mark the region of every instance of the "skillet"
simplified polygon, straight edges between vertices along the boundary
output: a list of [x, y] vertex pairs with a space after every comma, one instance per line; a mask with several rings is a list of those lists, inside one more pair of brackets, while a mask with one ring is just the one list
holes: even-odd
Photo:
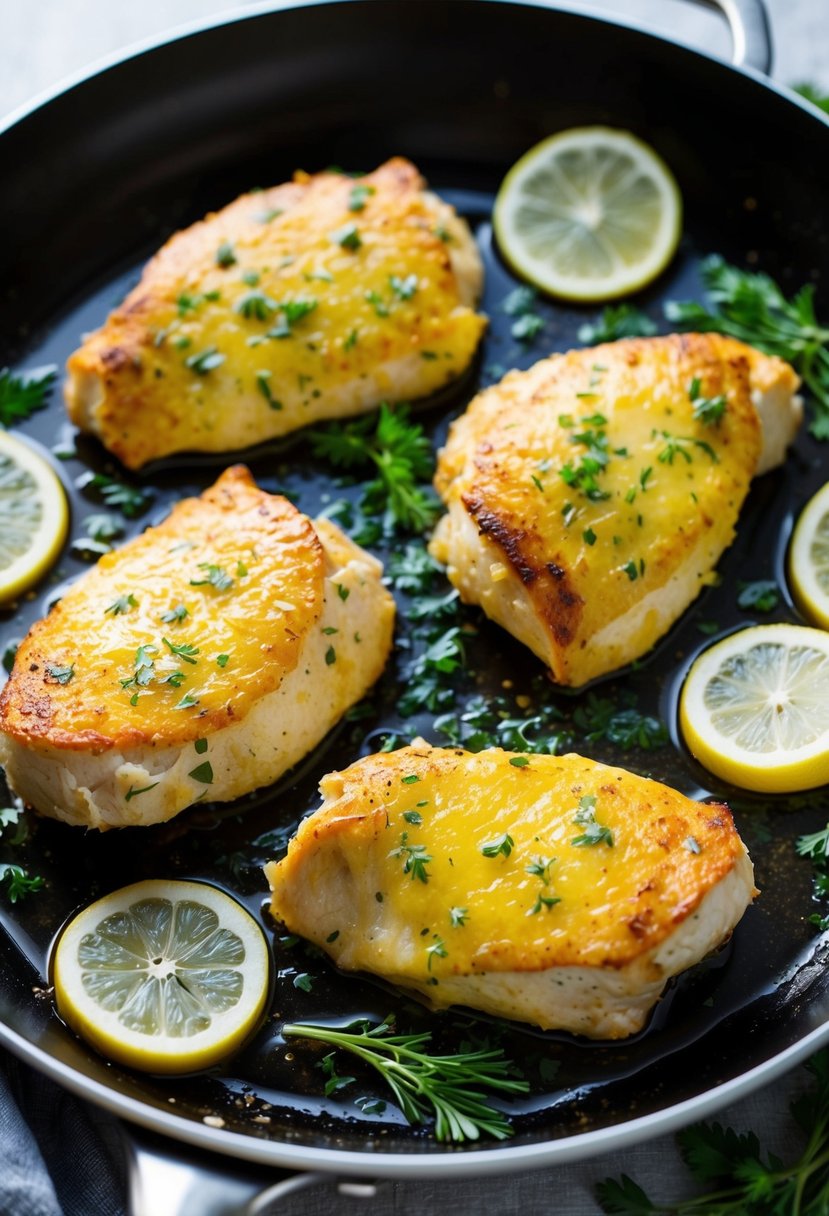
[[[829, 123], [760, 77], [624, 25], [562, 9], [480, 0], [353, 0], [263, 11], [145, 50], [68, 89], [0, 131], [4, 177], [0, 307], [1, 361], [24, 367], [63, 362], [83, 331], [95, 327], [166, 235], [252, 186], [284, 180], [296, 166], [370, 168], [392, 153], [405, 153], [472, 222], [487, 262], [491, 335], [473, 381], [422, 416], [437, 444], [480, 380], [575, 343], [586, 312], [544, 303], [545, 335], [528, 351], [512, 342], [501, 302], [514, 283], [493, 249], [488, 220], [494, 191], [508, 166], [537, 139], [571, 125], [602, 122], [631, 129], [655, 146], [676, 172], [686, 203], [685, 235], [676, 263], [637, 302], [659, 319], [661, 300], [699, 294], [698, 260], [709, 251], [767, 271], [789, 290], [813, 280], [825, 314], [829, 257], [824, 217]], [[762, 898], [742, 922], [728, 951], [673, 988], [643, 1035], [622, 1044], [598, 1045], [457, 1016], [432, 1017], [380, 985], [337, 976], [325, 962], [280, 941], [269, 924], [277, 977], [272, 1019], [227, 1069], [177, 1081], [138, 1076], [108, 1065], [64, 1030], [46, 996], [50, 940], [72, 911], [107, 890], [149, 875], [205, 878], [227, 888], [259, 916], [265, 893], [259, 863], [279, 853], [298, 818], [314, 806], [319, 775], [375, 748], [392, 729], [441, 741], [432, 715], [401, 720], [395, 709], [406, 656], [381, 684], [370, 719], [347, 724], [289, 780], [230, 809], [198, 808], [163, 828], [95, 837], [43, 822], [12, 855], [46, 877], [46, 889], [17, 905], [0, 904], [0, 1041], [72, 1089], [141, 1125], [211, 1150], [272, 1165], [397, 1176], [495, 1172], [587, 1156], [701, 1116], [787, 1068], [828, 1038], [829, 991], [822, 944], [807, 921], [812, 908], [810, 865], [794, 856], [793, 838], [825, 824], [827, 794], [763, 802], [713, 784], [677, 744], [640, 754], [596, 742], [592, 755], [658, 776], [692, 795], [728, 795], [755, 860]], [[447, 1047], [475, 1035], [497, 1036], [532, 1081], [532, 1096], [513, 1107], [515, 1137], [450, 1149], [407, 1127], [392, 1109], [370, 1116], [345, 1099], [325, 1099], [315, 1055], [295, 1048], [289, 1060], [277, 1034], [280, 1019], [345, 1021], [394, 1010], [407, 1028], [430, 1028]], [[784, 470], [759, 481], [744, 509], [737, 541], [720, 565], [722, 582], [695, 605], [640, 669], [606, 682], [594, 693], [674, 722], [677, 684], [701, 641], [698, 623], [715, 620], [722, 631], [752, 621], [735, 607], [737, 581], [783, 575], [785, 545], [794, 513], [826, 478], [823, 449], [804, 436]], [[469, 644], [471, 675], [457, 680], [458, 711], [476, 694], [494, 700], [508, 677], [516, 691], [556, 699], [539, 681], [538, 664], [492, 626], [469, 614], [479, 636]], [[250, 465], [266, 489], [285, 488], [309, 514], [339, 489], [299, 443], [287, 451], [260, 451]], [[183, 460], [146, 477], [153, 503], [131, 532], [161, 517], [170, 501], [214, 480], [216, 462]], [[73, 502], [73, 537], [94, 504], [79, 483], [87, 470], [119, 472], [96, 443], [83, 441], [59, 470]], [[2, 613], [2, 644], [19, 636], [85, 564], [67, 550], [54, 577], [17, 611]], [[70, 438], [58, 401], [18, 430], [48, 448]], [[762, 68], [762, 25], [741, 45]], [[799, 619], [786, 592], [771, 619]], [[311, 973], [311, 992], [293, 986], [296, 975]]]

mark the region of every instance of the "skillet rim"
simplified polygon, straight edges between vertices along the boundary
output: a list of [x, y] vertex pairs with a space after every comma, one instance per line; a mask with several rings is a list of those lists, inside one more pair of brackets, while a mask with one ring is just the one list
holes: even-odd
[[[437, 1152], [387, 1153], [378, 1146], [347, 1150], [292, 1144], [209, 1127], [124, 1094], [78, 1071], [0, 1021], [0, 1044], [68, 1090], [119, 1117], [180, 1142], [261, 1165], [311, 1172], [365, 1177], [369, 1160], [371, 1174], [380, 1178], [417, 1179], [429, 1170], [430, 1176], [455, 1178], [499, 1174], [581, 1160], [641, 1142], [654, 1134], [665, 1134], [713, 1113], [781, 1076], [829, 1041], [829, 1022], [812, 1029], [801, 1039], [751, 1069], [707, 1091], [660, 1110], [604, 1128], [539, 1143], [518, 1145], [503, 1141], [490, 1148], [459, 1152], [450, 1146]], [[289, 10], [318, 8], [327, 5], [345, 6], [353, 0], [260, 0], [242, 12], [227, 10], [183, 23], [97, 59], [34, 96], [0, 120], [0, 138], [29, 117], [55, 103], [85, 83], [162, 48], [223, 27]], [[665, 34], [656, 33], [623, 16], [587, 10], [567, 0], [475, 0], [479, 3], [500, 4], [564, 14], [605, 27], [626, 29], [657, 44], [670, 46], [693, 57], [748, 78], [829, 130], [829, 117], [800, 95], [752, 67], [736, 65]]]

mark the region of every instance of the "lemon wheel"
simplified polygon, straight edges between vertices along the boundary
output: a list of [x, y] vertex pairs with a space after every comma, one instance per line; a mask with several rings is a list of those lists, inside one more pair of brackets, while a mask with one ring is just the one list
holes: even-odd
[[824, 629], [829, 629], [829, 482], [810, 499], [801, 515], [794, 530], [789, 551], [788, 566], [789, 580], [796, 603], [808, 620]]
[[506, 175], [496, 198], [493, 227], [504, 258], [518, 274], [548, 294], [582, 302], [612, 299], [641, 288], [654, 279], [671, 260], [681, 235], [682, 207], [680, 192], [668, 167], [650, 147], [628, 132], [605, 127], [588, 127], [569, 130], [546, 139], [527, 152]]
[[135, 1068], [158, 1073], [185, 1073], [207, 1068], [232, 1053], [247, 1039], [261, 1018], [267, 997], [269, 968], [267, 946], [261, 929], [248, 912], [224, 892], [200, 882], [144, 881], [109, 894], [76, 915], [60, 937], [53, 958], [53, 978], [58, 1012], [67, 1024], [108, 1058]]
[[680, 695], [680, 726], [689, 749], [710, 772], [734, 785], [759, 792], [780, 793], [809, 789], [829, 781], [829, 635], [821, 630], [789, 624], [775, 624], [744, 629], [711, 646], [694, 661]]
[[0, 603], [6, 603], [19, 595], [39, 580], [55, 562], [65, 540], [68, 526], [68, 508], [65, 494], [59, 479], [47, 461], [26, 444], [0, 429]]

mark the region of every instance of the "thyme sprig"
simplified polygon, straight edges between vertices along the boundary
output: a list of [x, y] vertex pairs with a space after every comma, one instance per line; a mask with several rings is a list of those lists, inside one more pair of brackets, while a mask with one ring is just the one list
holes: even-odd
[[459, 1142], [479, 1139], [483, 1133], [501, 1141], [514, 1133], [507, 1117], [490, 1105], [482, 1090], [508, 1094], [528, 1093], [528, 1082], [512, 1075], [513, 1067], [500, 1048], [457, 1052], [450, 1055], [436, 1055], [428, 1051], [432, 1034], [394, 1034], [394, 1021], [387, 1019], [375, 1026], [362, 1019], [343, 1030], [305, 1024], [287, 1024], [282, 1027], [282, 1037], [300, 1037], [317, 1041], [348, 1051], [373, 1067], [390, 1087], [403, 1115], [411, 1124], [422, 1125], [434, 1118], [434, 1135], [437, 1140]]

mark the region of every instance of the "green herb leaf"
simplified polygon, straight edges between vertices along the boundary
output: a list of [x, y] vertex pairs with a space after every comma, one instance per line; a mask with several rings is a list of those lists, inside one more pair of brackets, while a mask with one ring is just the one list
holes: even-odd
[[200, 375], [205, 375], [222, 365], [226, 361], [226, 356], [218, 351], [215, 346], [211, 346], [186, 358], [185, 365]]
[[194, 780], [207, 785], [212, 784], [214, 779], [214, 774], [210, 761], [205, 761], [187, 774]]
[[236, 264], [237, 260], [232, 244], [228, 241], [224, 241], [219, 246], [216, 253], [216, 262], [219, 267], [224, 268], [228, 268]]
[[228, 591], [235, 581], [221, 566], [209, 563], [199, 563], [198, 568], [206, 572], [206, 577], [201, 579], [189, 579], [190, 586], [212, 586], [219, 591]]
[[425, 866], [433, 860], [427, 851], [426, 846], [418, 844], [413, 845], [409, 843], [409, 835], [404, 830], [400, 839], [400, 845], [389, 853], [389, 857], [400, 857], [404, 858], [403, 873], [408, 874], [413, 882], [416, 878], [424, 884], [428, 882], [429, 874]]
[[357, 226], [354, 222], [349, 222], [337, 230], [329, 234], [331, 241], [350, 251], [355, 252], [360, 249], [362, 242]]
[[27, 870], [19, 865], [7, 863], [0, 863], [0, 883], [5, 883], [6, 893], [10, 902], [14, 904], [34, 892], [43, 888], [44, 882], [43, 877], [30, 875]]
[[351, 187], [348, 205], [350, 211], [359, 212], [365, 209], [367, 199], [376, 193], [376, 188], [370, 185], [359, 183]]
[[180, 603], [160, 614], [160, 618], [163, 623], [180, 623], [189, 615], [188, 610], [184, 604]]
[[505, 858], [509, 857], [514, 847], [514, 840], [507, 832], [480, 846], [480, 851], [484, 857], [494, 858], [502, 854]]
[[723, 333], [748, 343], [769, 354], [776, 355], [792, 363], [813, 395], [812, 435], [821, 440], [829, 439], [829, 329], [818, 322], [814, 305], [815, 285], [810, 282], [788, 299], [771, 278], [762, 273], [745, 271], [713, 255], [702, 263], [702, 279], [710, 301], [709, 307], [694, 301], [672, 301], [665, 305], [665, 315], [677, 328], [701, 332], [712, 331]]
[[780, 598], [780, 592], [776, 582], [767, 580], [759, 580], [754, 582], [740, 582], [737, 603], [739, 608], [745, 611], [753, 610], [765, 613], [771, 612], [778, 606]]
[[47, 397], [56, 379], [57, 369], [54, 365], [16, 374], [12, 373], [8, 368], [0, 369], [0, 425], [7, 427], [24, 420], [47, 405]]
[[431, 1037], [428, 1033], [407, 1035], [392, 1034], [393, 1024], [388, 1020], [376, 1027], [364, 1021], [344, 1030], [301, 1024], [287, 1024], [282, 1027], [282, 1038], [300, 1037], [321, 1042], [352, 1053], [374, 1068], [390, 1087], [403, 1115], [411, 1124], [420, 1125], [435, 1117], [434, 1134], [438, 1141], [461, 1142], [478, 1139], [484, 1133], [500, 1140], [511, 1136], [512, 1130], [506, 1117], [488, 1103], [481, 1089], [506, 1094], [522, 1094], [528, 1091], [528, 1082], [510, 1075], [514, 1068], [499, 1049], [485, 1049], [440, 1056], [427, 1052]]
[[74, 663], [70, 665], [66, 666], [55, 665], [47, 663], [45, 669], [50, 679], [61, 685], [67, 685], [72, 679], [74, 675]]
[[84, 475], [78, 482], [79, 488], [95, 490], [107, 506], [118, 509], [128, 518], [136, 518], [148, 508], [154, 497], [150, 490], [133, 487], [105, 474]]
[[133, 594], [129, 593], [130, 594], [118, 596], [105, 610], [105, 614], [111, 614], [115, 616], [126, 613], [132, 608], [138, 606], [138, 602]]
[[623, 303], [618, 305], [606, 305], [598, 322], [583, 324], [578, 332], [579, 341], [587, 345], [592, 345], [632, 337], [648, 337], [657, 334], [657, 327], [654, 322], [636, 307], [628, 303]]
[[308, 432], [314, 455], [328, 460], [336, 467], [352, 472], [369, 467], [377, 474], [365, 487], [360, 506], [370, 515], [386, 513], [390, 527], [417, 532], [423, 531], [433, 523], [440, 507], [429, 488], [418, 484], [431, 478], [433, 467], [432, 450], [420, 424], [410, 422], [408, 409], [403, 406], [391, 407], [384, 404], [377, 415]]

